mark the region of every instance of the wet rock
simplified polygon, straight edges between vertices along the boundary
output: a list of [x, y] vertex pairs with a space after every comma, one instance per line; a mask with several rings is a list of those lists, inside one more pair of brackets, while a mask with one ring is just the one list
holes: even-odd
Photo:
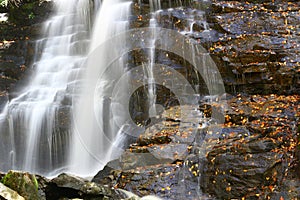
[[[174, 107], [161, 114], [162, 121], [152, 124], [147, 121], [143, 125], [151, 126], [139, 137], [138, 141], [123, 154], [114, 168], [109, 163], [94, 181], [135, 192], [140, 196], [155, 194], [168, 199], [192, 199], [198, 196], [200, 189], [220, 199], [232, 199], [236, 198], [263, 199], [292, 199], [299, 196], [299, 150], [297, 145], [299, 140], [295, 132], [299, 123], [299, 96], [273, 95], [238, 95], [227, 99], [228, 106], [214, 105], [204, 101], [200, 108], [206, 118], [211, 118], [213, 111], [224, 112], [225, 122], [223, 127], [218, 126], [199, 131], [198, 126], [202, 125], [198, 115], [198, 110], [193, 108]], [[209, 50], [222, 75], [228, 92], [267, 93], [299, 93], [299, 62], [298, 55], [299, 3], [294, 1], [287, 2], [253, 1], [244, 2], [232, 1], [214, 1], [210, 15], [187, 8], [164, 10], [157, 14], [158, 22], [164, 27], [180, 31], [199, 42]], [[66, 175], [62, 175], [44, 186], [48, 199], [69, 198], [109, 198], [117, 194], [106, 187]], [[143, 5], [134, 4], [135, 9], [132, 18], [132, 27], [148, 27], [150, 15], [143, 14], [149, 11], [149, 1], [142, 1]], [[16, 51], [18, 45], [13, 45], [7, 53], [3, 63], [14, 61], [14, 67], [25, 62], [28, 54]], [[179, 59], [168, 53], [169, 57], [156, 55], [160, 60], [178, 70], [188, 71], [183, 59]], [[145, 62], [142, 53], [135, 51], [133, 56], [136, 60], [130, 64]], [[62, 129], [68, 121], [68, 115], [60, 114]], [[213, 30], [204, 32], [206, 24], [205, 18]], [[13, 76], [12, 72], [4, 66], [2, 72]], [[137, 121], [146, 121], [148, 117], [141, 114]], [[160, 90], [158, 94], [170, 95], [168, 90]], [[177, 60], [179, 64], [172, 64], [170, 60]], [[194, 24], [189, 23], [191, 19], [197, 19]], [[13, 57], [14, 52], [23, 58]], [[179, 108], [188, 111], [183, 114]], [[137, 117], [142, 109], [135, 112]], [[162, 8], [167, 7], [165, 0]], [[197, 112], [193, 117], [188, 115]], [[139, 92], [136, 97], [142, 97]], [[204, 132], [203, 137], [197, 137]], [[160, 101], [167, 104], [166, 100]]]
[[171, 161], [168, 159], [162, 158], [158, 158], [153, 155], [150, 153], [132, 153], [128, 151], [127, 151], [122, 154], [120, 159], [121, 165], [121, 169], [123, 170], [134, 169], [137, 167], [143, 167], [152, 165], [156, 165], [162, 163], [168, 163]]
[[177, 169], [178, 171], [180, 166], [176, 165], [164, 164], [166, 165], [155, 165], [144, 168], [143, 167], [132, 170], [122, 172], [120, 178], [118, 182], [118, 187], [132, 192], [140, 196], [145, 196], [150, 194], [154, 194], [158, 196], [163, 196], [168, 197], [172, 192], [173, 187], [178, 181], [177, 177], [176, 179]]
[[[227, 119], [224, 125], [228, 128], [223, 128], [218, 131], [210, 128], [211, 133], [206, 136], [207, 141], [203, 144], [206, 149], [208, 162], [205, 166], [202, 177], [202, 181], [203, 190], [216, 196], [223, 199], [240, 198], [258, 198], [258, 196], [264, 199], [283, 197], [289, 199], [295, 198], [299, 192], [292, 193], [287, 191], [298, 191], [299, 178], [295, 178], [296, 174], [292, 167], [296, 161], [294, 148], [296, 140], [296, 131], [292, 127], [300, 120], [296, 117], [300, 114], [297, 110], [299, 106], [297, 102], [298, 96], [268, 95], [263, 96], [259, 95], [254, 95], [250, 96], [239, 95], [229, 99], [225, 118]], [[239, 126], [235, 127], [237, 123]]]
[[92, 182], [105, 184], [108, 183], [110, 184], [112, 182], [112, 178], [111, 180], [110, 174], [111, 174], [113, 170], [118, 169], [120, 169], [119, 164], [119, 162], [120, 161], [116, 160], [114, 161], [116, 162], [118, 163], [117, 166], [114, 166], [112, 163], [113, 161], [109, 162], [106, 166], [93, 177]]
[[149, 152], [150, 153], [156, 158], [161, 159], [159, 160], [164, 159], [169, 160], [171, 163], [177, 160], [184, 160], [188, 153], [188, 146], [187, 144], [183, 144], [169, 143], [171, 144], [161, 145], [154, 145], [147, 148]]
[[241, 2], [235, 1], [217, 1], [212, 4], [212, 11], [216, 13], [224, 13], [239, 12], [243, 11], [243, 5], [245, 5]]
[[46, 199], [39, 192], [39, 185], [37, 180], [35, 176], [31, 174], [24, 172], [13, 171], [9, 171], [2, 179], [1, 182], [8, 187], [16, 191], [17, 192], [26, 199], [31, 200], [42, 199]]
[[[286, 3], [282, 1], [275, 3], [257, 1], [246, 4], [241, 2], [231, 1], [214, 1], [213, 6], [212, 14], [208, 17], [211, 27], [220, 27], [218, 31], [225, 34], [219, 37], [219, 41], [214, 43], [210, 50], [212, 54], [223, 58], [223, 63], [217, 62], [219, 69], [228, 68], [233, 72], [227, 72], [222, 74], [227, 91], [235, 92], [240, 91], [251, 93], [263, 93], [265, 94], [274, 92], [287, 94], [290, 93], [298, 93], [299, 89], [296, 83], [299, 76], [299, 66], [296, 61], [297, 57], [293, 49], [298, 48], [296, 44], [299, 38], [293, 31], [297, 26], [298, 14], [292, 10], [300, 6], [298, 2], [294, 2]], [[234, 80], [225, 77], [232, 77], [231, 73], [235, 76]], [[285, 40], [289, 36], [289, 41]]]
[[71, 188], [75, 190], [78, 190], [83, 187], [87, 180], [86, 180], [82, 178], [66, 174], [60, 174], [59, 176], [51, 180], [51, 183], [53, 183], [57, 186], [63, 188]]
[[260, 194], [262, 191], [259, 189], [264, 185], [270, 185], [279, 184], [283, 176], [278, 176], [274, 177], [274, 174], [280, 173], [283, 169], [281, 161], [282, 155], [275, 153], [271, 152], [267, 153], [247, 154], [236, 154], [229, 152], [223, 154], [219, 154], [214, 157], [212, 156], [207, 156], [210, 162], [203, 176], [207, 185], [204, 190], [205, 192], [212, 193], [219, 198], [229, 199], [232, 198], [239, 198], [251, 195], [255, 196], [256, 193]]
[[151, 145], [147, 147], [145, 147], [143, 151], [139, 151], [135, 150], [140, 148], [136, 146], [131, 146], [131, 147], [130, 151], [125, 151], [122, 155], [120, 159], [120, 165], [122, 170], [134, 169], [134, 168], [138, 167], [142, 167], [161, 164], [166, 163], [173, 163], [177, 161], [178, 160], [182, 160], [187, 156], [188, 150], [188, 145], [186, 144], [168, 143], [170, 144], [160, 145]]
[[125, 196], [107, 186], [105, 186], [92, 182], [90, 182], [86, 180], [79, 177], [69, 175], [65, 174], [62, 174], [57, 177], [51, 180], [48, 185], [46, 189], [47, 200], [48, 199], [71, 198], [95, 199], [119, 199], [124, 197]]
[[174, 130], [175, 131], [170, 130], [168, 131], [164, 130], [160, 130], [160, 131], [150, 135], [142, 135], [139, 137], [138, 144], [142, 146], [144, 145], [153, 144], [163, 144], [171, 142], [171, 138], [168, 136], [171, 134], [173, 134], [178, 131]]

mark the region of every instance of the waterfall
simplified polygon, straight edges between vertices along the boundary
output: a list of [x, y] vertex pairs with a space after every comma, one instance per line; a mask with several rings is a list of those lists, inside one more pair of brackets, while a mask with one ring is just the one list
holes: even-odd
[[[126, 48], [126, 40], [121, 37], [116, 37], [117, 41], [118, 47], [104, 43], [112, 37], [124, 32], [128, 29], [128, 19], [130, 12], [131, 1], [111, 0], [104, 0], [95, 22], [89, 53], [90, 55], [86, 65], [86, 70], [82, 78], [83, 79], [82, 88], [79, 92], [79, 99], [74, 99], [74, 110], [73, 137], [69, 160], [70, 172], [86, 176], [93, 175], [109, 161], [119, 155], [119, 151], [118, 147], [114, 148], [117, 134], [125, 122], [127, 117], [121, 117], [125, 111], [118, 109], [118, 124], [113, 117], [113, 108], [120, 105], [115, 105], [112, 101], [111, 92], [106, 92], [113, 90], [118, 79], [124, 72], [125, 68], [124, 64], [126, 59], [118, 54], [118, 48]], [[127, 82], [121, 83], [119, 81], [118, 86], [123, 88], [122, 90], [126, 93]], [[105, 63], [110, 62], [109, 57], [117, 58], [108, 67]]]
[[22, 170], [46, 175], [50, 175], [64, 169], [68, 149], [69, 133], [67, 126], [69, 122], [68, 117], [70, 110], [72, 93], [72, 89], [81, 65], [85, 58], [86, 54], [86, 50], [89, 40], [89, 31], [91, 11], [89, 1], [83, 0], [61, 0], [57, 2], [54, 15], [44, 25], [44, 37], [36, 42], [36, 56], [33, 66], [33, 73], [27, 86], [20, 91], [19, 95], [12, 99], [7, 103], [0, 116], [1, 124], [1, 148], [0, 152], [1, 168], [4, 171], [10, 169]]

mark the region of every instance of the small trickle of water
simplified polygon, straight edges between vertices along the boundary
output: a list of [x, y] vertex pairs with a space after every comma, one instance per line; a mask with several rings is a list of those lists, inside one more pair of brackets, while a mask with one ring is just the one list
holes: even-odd
[[[149, 118], [154, 117], [156, 117], [157, 113], [156, 108], [156, 89], [154, 73], [155, 67], [155, 52], [156, 52], [155, 48], [155, 43], [157, 39], [155, 33], [154, 36], [150, 41], [150, 47], [148, 55], [149, 58], [148, 65], [145, 66], [146, 70], [145, 69], [145, 74], [147, 74], [148, 94], [149, 109], [148, 114]], [[153, 13], [153, 15], [151, 19], [150, 20], [149, 27], [152, 28], [156, 28], [157, 26], [156, 18], [155, 17], [155, 13]]]

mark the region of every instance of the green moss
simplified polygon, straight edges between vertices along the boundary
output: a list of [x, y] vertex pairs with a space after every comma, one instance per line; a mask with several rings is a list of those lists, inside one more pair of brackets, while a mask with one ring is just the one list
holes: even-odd
[[1, 182], [8, 187], [16, 191], [17, 192], [26, 199], [29, 200], [35, 200], [40, 199], [40, 197], [38, 191], [38, 187], [39, 185], [37, 180], [35, 176], [31, 174], [27, 173], [20, 172], [14, 171], [10, 171], [2, 178]]
[[39, 186], [38, 182], [35, 176], [36, 175], [32, 175], [32, 180], [37, 190], [38, 190]]
[[1, 184], [2, 182], [5, 186], [7, 184], [11, 176], [11, 175], [12, 174], [8, 173], [1, 179]]

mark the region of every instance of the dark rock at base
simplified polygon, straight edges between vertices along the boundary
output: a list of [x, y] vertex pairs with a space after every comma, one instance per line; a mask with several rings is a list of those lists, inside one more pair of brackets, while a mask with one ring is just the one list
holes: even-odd
[[53, 200], [63, 198], [81, 198], [89, 200], [94, 199], [120, 199], [124, 197], [124, 194], [112, 189], [107, 186], [105, 186], [92, 182], [90, 182], [82, 178], [66, 174], [62, 174], [57, 177], [51, 180], [46, 188], [46, 195], [47, 199]]
[[86, 180], [82, 178], [66, 174], [62, 173], [64, 174], [61, 174], [57, 177], [51, 180], [50, 183], [52, 183], [56, 185], [57, 187], [62, 188], [68, 188], [76, 190], [80, 190], [80, 188], [82, 188], [87, 181], [88, 180]]

